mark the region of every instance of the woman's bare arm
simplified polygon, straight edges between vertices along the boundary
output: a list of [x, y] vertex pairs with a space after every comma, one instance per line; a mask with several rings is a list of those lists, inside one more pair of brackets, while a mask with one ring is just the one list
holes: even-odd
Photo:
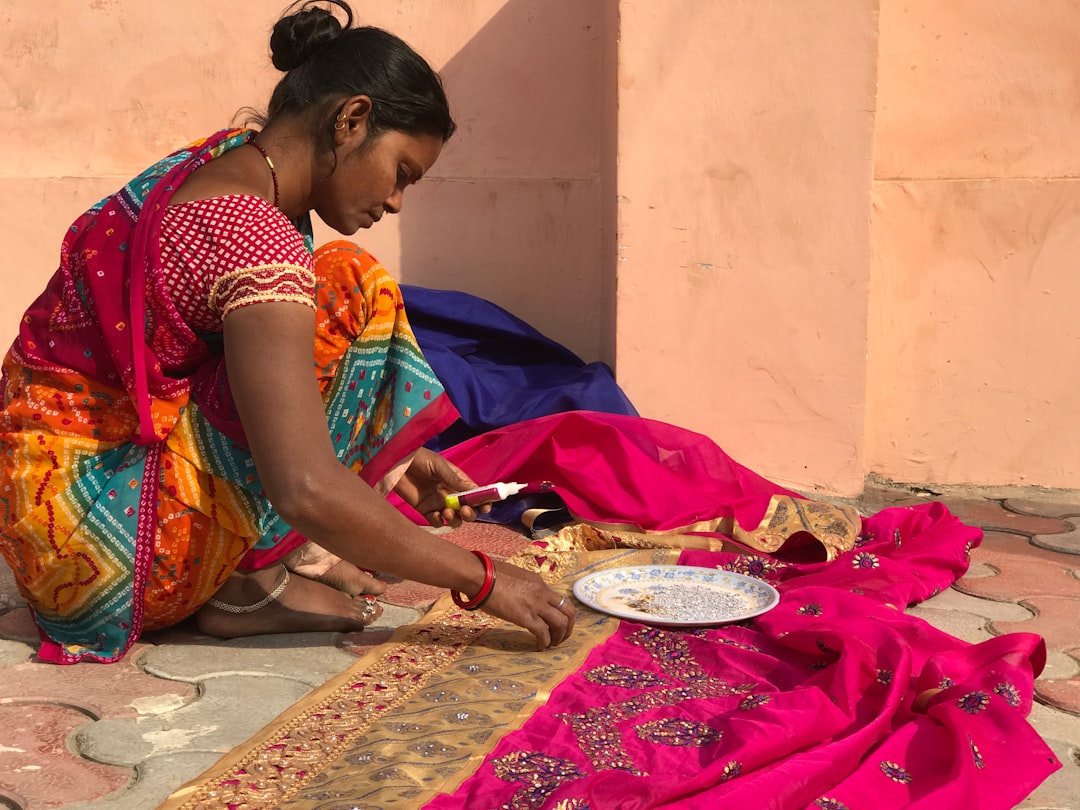
[[[355, 564], [469, 594], [477, 593], [483, 581], [483, 567], [473, 554], [414, 525], [336, 458], [328, 433], [325, 414], [313, 367], [314, 315], [306, 305], [282, 302], [251, 305], [231, 312], [224, 322], [224, 346], [230, 386], [267, 497], [290, 527], [337, 555]], [[553, 607], [560, 600], [537, 576], [508, 565], [499, 565], [497, 585], [484, 609], [530, 630], [542, 648], [562, 641], [572, 628], [572, 612]]]

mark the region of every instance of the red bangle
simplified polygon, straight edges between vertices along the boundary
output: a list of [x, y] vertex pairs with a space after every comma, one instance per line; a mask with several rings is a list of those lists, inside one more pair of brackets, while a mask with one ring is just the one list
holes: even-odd
[[494, 564], [489, 556], [482, 552], [474, 550], [471, 552], [478, 557], [484, 565], [485, 571], [485, 579], [478, 593], [471, 599], [467, 599], [459, 592], [451, 589], [451, 595], [454, 602], [459, 608], [470, 611], [478, 609], [485, 603], [492, 593], [496, 579], [496, 574]]

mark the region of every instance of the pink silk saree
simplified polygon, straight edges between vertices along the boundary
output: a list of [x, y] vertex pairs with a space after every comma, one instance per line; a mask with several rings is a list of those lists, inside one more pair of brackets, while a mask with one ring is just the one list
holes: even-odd
[[[1038, 635], [1012, 633], [975, 646], [952, 637], [902, 610], [946, 588], [963, 573], [982, 532], [959, 522], [940, 504], [888, 509], [849, 526], [850, 513], [807, 501], [733, 462], [710, 439], [679, 428], [643, 419], [577, 412], [520, 423], [470, 440], [445, 453], [478, 480], [554, 481], [571, 512], [594, 527], [573, 526], [534, 542], [511, 559], [567, 594], [576, 578], [607, 567], [675, 563], [740, 571], [773, 583], [782, 594], [778, 607], [756, 619], [702, 629], [671, 630], [623, 621], [579, 604], [575, 635], [558, 648], [536, 654], [524, 633], [480, 612], [466, 614], [444, 597], [417, 626], [405, 627], [165, 805], [193, 810], [271, 806], [294, 810], [360, 808], [480, 808], [582, 810], [666, 808], [822, 808], [826, 810], [1011, 808], [1061, 764], [1026, 720], [1046, 649]], [[761, 553], [781, 533], [788, 535], [776, 553]]]
[[[1045, 665], [1045, 643], [1033, 634], [1012, 634], [971, 646], [901, 612], [946, 588], [966, 571], [971, 549], [981, 541], [981, 531], [962, 524], [939, 503], [913, 508], [893, 508], [863, 520], [853, 547], [830, 562], [785, 561], [777, 556], [685, 549], [678, 563], [750, 573], [775, 584], [783, 597], [777, 609], [739, 626], [679, 632], [624, 622], [522, 727], [498, 742], [481, 766], [455, 792], [432, 800], [426, 807], [589, 808], [732, 807], [775, 808], [1011, 808], [1061, 764], [1024, 719], [1032, 706], [1033, 680]], [[710, 440], [669, 425], [619, 416], [579, 413], [553, 417], [489, 433], [447, 452], [480, 480], [553, 480], [573, 514], [594, 524], [628, 523], [647, 531], [683, 530], [729, 516], [745, 530], [757, 527], [777, 498], [792, 495], [731, 460]]]

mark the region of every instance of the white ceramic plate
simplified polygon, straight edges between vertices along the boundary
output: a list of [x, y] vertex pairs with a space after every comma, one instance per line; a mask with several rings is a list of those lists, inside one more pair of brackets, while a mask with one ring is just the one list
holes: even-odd
[[580, 601], [600, 611], [622, 618], [642, 623], [674, 627], [707, 626], [739, 621], [760, 615], [775, 607], [779, 600], [779, 593], [770, 585], [753, 577], [712, 568], [672, 565], [655, 565], [608, 569], [584, 576], [573, 585], [573, 593]]

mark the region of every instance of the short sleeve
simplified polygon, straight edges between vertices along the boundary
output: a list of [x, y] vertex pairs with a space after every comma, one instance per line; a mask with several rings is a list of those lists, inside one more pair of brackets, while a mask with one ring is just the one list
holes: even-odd
[[245, 306], [269, 302], [296, 302], [315, 309], [315, 283], [311, 256], [300, 233], [282, 212], [262, 198], [246, 195], [229, 195], [170, 206], [165, 223], [170, 231], [168, 240], [182, 255], [183, 277], [175, 280], [203, 293], [200, 297], [208, 315], [219, 324], [230, 313]]

